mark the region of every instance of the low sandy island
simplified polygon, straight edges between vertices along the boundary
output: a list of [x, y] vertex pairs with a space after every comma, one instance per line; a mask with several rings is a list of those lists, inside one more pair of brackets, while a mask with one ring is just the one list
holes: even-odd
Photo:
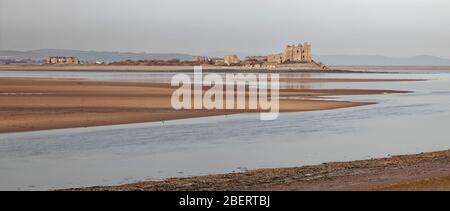
[[[0, 115], [2, 119], [0, 123], [0, 133], [8, 132], [29, 131], [49, 129], [81, 127], [158, 121], [207, 116], [232, 114], [246, 112], [261, 112], [259, 110], [174, 110], [171, 105], [170, 98], [176, 87], [172, 87], [167, 84], [157, 84], [122, 82], [107, 82], [76, 80], [24, 78], [0, 78]], [[383, 90], [323, 89], [282, 89], [280, 93], [280, 112], [290, 112], [332, 109], [367, 105], [373, 102], [353, 102], [326, 100], [316, 98], [321, 96], [401, 93], [402, 91]]]
[[[37, 64], [10, 64], [6, 65], [0, 65], [0, 71], [18, 71], [16, 70], [24, 71], [84, 71], [107, 72], [192, 72], [195, 66], [184, 65], [186, 66], [174, 65], [169, 66], [145, 65], [111, 65], [107, 64], [99, 65], [90, 64], [70, 65], [59, 65]], [[275, 67], [267, 68], [263, 67], [259, 68], [240, 66], [224, 66], [202, 65], [204, 72], [240, 72], [244, 71], [257, 72], [304, 72], [311, 73], [316, 72], [341, 73], [350, 72], [343, 70], [334, 70], [310, 69], [307, 67]]]
[[[16, 70], [37, 71], [97, 71], [101, 72], [104, 71], [108, 72], [115, 71], [138, 72], [193, 72], [193, 66], [182, 66], [178, 65], [168, 66], [158, 66], [136, 65], [110, 65], [106, 64], [98, 65], [92, 64], [70, 65], [59, 65], [37, 64], [0, 64], [0, 71]], [[329, 70], [313, 70], [305, 68], [285, 67], [259, 68], [240, 66], [225, 66], [203, 65], [203, 71], [220, 72], [239, 72], [243, 71], [264, 72], [304, 72], [308, 73], [317, 72], [340, 73], [355, 72], [359, 72], [363, 73], [364, 72], [359, 70], [450, 70], [450, 66], [377, 66], [345, 65], [329, 66]]]
[[225, 191], [278, 191], [282, 190], [295, 191], [309, 190], [315, 191], [324, 190], [328, 191], [349, 190], [361, 191], [374, 190], [400, 190], [407, 191], [450, 190], [450, 151], [442, 151], [438, 152], [426, 153], [414, 155], [395, 156], [387, 158], [346, 162], [325, 163], [320, 165], [291, 168], [259, 169], [246, 172], [182, 178], [173, 178], [161, 181], [151, 181], [115, 186], [103, 186], [82, 188], [70, 190], [98, 191], [192, 191]]

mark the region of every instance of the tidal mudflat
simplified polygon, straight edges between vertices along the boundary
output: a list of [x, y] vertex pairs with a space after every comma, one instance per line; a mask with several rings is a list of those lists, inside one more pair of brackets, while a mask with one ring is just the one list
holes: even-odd
[[[40, 131], [0, 133], [0, 188], [6, 190], [42, 190], [130, 183], [140, 181], [246, 171], [252, 169], [289, 167], [320, 164], [324, 162], [347, 161], [386, 157], [390, 155], [409, 154], [449, 149], [450, 145], [446, 138], [450, 134], [444, 125], [450, 124], [449, 73], [425, 73], [385, 74], [318, 74], [289, 73], [282, 85], [286, 99], [307, 102], [334, 102], [361, 103], [365, 106], [339, 106], [332, 110], [322, 109], [287, 110], [276, 121], [261, 121], [252, 113], [205, 115], [200, 117], [174, 120], [157, 119], [147, 123], [112, 125], [122, 123], [123, 119], [134, 119], [129, 116], [115, 122], [103, 119], [94, 125], [111, 125], [107, 126], [77, 125], [77, 118], [72, 119], [66, 129], [44, 130], [49, 128], [35, 128]], [[171, 77], [165, 73], [141, 73], [153, 80], [151, 85], [131, 73], [116, 73], [106, 74], [81, 72], [35, 72], [32, 78], [19, 77], [23, 72], [6, 71], [3, 80], [2, 94], [3, 112], [15, 113], [11, 109], [20, 105], [15, 104], [26, 95], [35, 97], [35, 101], [21, 102], [16, 118], [20, 119], [20, 112], [36, 112], [38, 116], [24, 122], [50, 121], [38, 112], [54, 112], [55, 120], [74, 111], [80, 115], [78, 122], [88, 122], [89, 116], [82, 113], [102, 113], [109, 118], [120, 113], [137, 112], [136, 116], [140, 118], [149, 110], [138, 110], [151, 105], [163, 106], [164, 96], [160, 95], [161, 101], [139, 101], [139, 95], [148, 97], [158, 91], [170, 92], [160, 85], [154, 86]], [[20, 83], [28, 80], [29, 87]], [[146, 122], [151, 120], [143, 119], [135, 122]], [[59, 106], [53, 109], [44, 109], [52, 106]], [[57, 114], [60, 109], [65, 111]]]

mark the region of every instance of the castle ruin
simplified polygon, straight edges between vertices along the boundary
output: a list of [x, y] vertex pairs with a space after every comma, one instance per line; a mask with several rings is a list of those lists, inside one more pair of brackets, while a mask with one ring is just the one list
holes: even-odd
[[226, 65], [230, 66], [231, 65], [240, 64], [241, 62], [237, 55], [225, 55], [224, 57], [224, 61]]
[[242, 62], [237, 55], [225, 55], [223, 59], [210, 59], [206, 57], [194, 57], [191, 59], [195, 62], [204, 62], [209, 59], [210, 63], [219, 66], [243, 66], [253, 68], [282, 68], [293, 69], [328, 70], [329, 68], [325, 65], [312, 59], [312, 55], [311, 46], [307, 41], [302, 44], [294, 45], [287, 45], [284, 50], [280, 53], [272, 54], [265, 56], [247, 56]]
[[80, 62], [78, 58], [76, 57], [71, 57], [53, 56], [49, 56], [46, 61], [47, 64], [80, 64]]
[[306, 42], [302, 45], [303, 44], [298, 44], [297, 46], [293, 45], [287, 45], [283, 53], [273, 54], [267, 56], [267, 62], [276, 64], [289, 63], [312, 63], [311, 46], [308, 42]]
[[208, 57], [204, 56], [193, 56], [192, 59], [192, 61], [200, 63], [209, 63], [210, 61], [210, 59]]

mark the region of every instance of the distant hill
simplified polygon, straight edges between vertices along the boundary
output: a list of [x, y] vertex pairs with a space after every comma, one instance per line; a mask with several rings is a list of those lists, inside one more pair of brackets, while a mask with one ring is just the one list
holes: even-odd
[[[113, 52], [91, 51], [69, 50], [47, 49], [40, 49], [42, 50], [19, 51], [0, 50], [0, 60], [10, 59], [13, 60], [42, 60], [50, 56], [73, 56], [78, 57], [81, 61], [90, 62], [100, 61], [107, 62], [121, 61], [129, 59], [134, 60], [157, 59], [161, 60], [178, 59], [184, 61], [191, 60], [192, 56], [188, 54], [174, 53], [131, 53]], [[379, 66], [450, 66], [450, 59], [443, 58], [427, 55], [422, 55], [418, 56], [401, 58], [372, 55], [314, 55], [313, 59], [328, 65], [339, 65], [343, 66], [347, 65], [364, 66], [368, 66], [372, 65]], [[216, 52], [214, 53], [205, 54], [211, 57], [221, 57], [224, 52]], [[239, 55], [242, 60], [246, 54], [246, 53], [235, 53]]]
[[99, 61], [107, 62], [120, 61], [129, 59], [133, 60], [156, 59], [166, 60], [170, 59], [191, 60], [192, 56], [187, 54], [173, 53], [132, 53], [110, 52], [91, 51], [69, 50], [45, 49], [40, 50], [22, 51], [16, 51], [0, 50], [0, 59], [16, 59], [20, 60], [24, 59], [41, 60], [46, 58], [49, 56], [73, 56], [77, 57], [82, 61], [92, 62]]
[[428, 55], [424, 55], [409, 57], [400, 58], [392, 57], [381, 56], [371, 55], [315, 55], [314, 59], [328, 65], [339, 65], [343, 66], [347, 65], [364, 66], [419, 66], [450, 66], [450, 59], [446, 59], [438, 57]]

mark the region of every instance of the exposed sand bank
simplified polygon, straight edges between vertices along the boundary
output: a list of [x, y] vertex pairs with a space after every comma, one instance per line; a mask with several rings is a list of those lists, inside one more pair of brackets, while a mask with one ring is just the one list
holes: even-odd
[[161, 181], [151, 181], [115, 186], [103, 186], [83, 188], [72, 190], [106, 191], [133, 191], [137, 190], [152, 191], [178, 191], [189, 190], [193, 191], [210, 190], [248, 191], [253, 190], [261, 191], [272, 190], [382, 190], [450, 190], [450, 151], [435, 152], [412, 155], [395, 156], [390, 158], [345, 162], [326, 163], [321, 165], [290, 168], [260, 169], [245, 172], [184, 178], [174, 178]]
[[[10, 132], [27, 131], [62, 128], [82, 127], [104, 125], [157, 121], [196, 117], [231, 114], [245, 112], [260, 112], [260, 110], [191, 110], [177, 111], [171, 108], [170, 98], [175, 88], [165, 84], [130, 83], [124, 82], [105, 82], [55, 79], [11, 78], [0, 78], [0, 115], [2, 119], [0, 123], [0, 132]], [[336, 90], [294, 89], [280, 90], [280, 112], [306, 111], [332, 109], [372, 104], [368, 102], [352, 102], [311, 99], [301, 99], [322, 96], [378, 94], [391, 93], [399, 93], [399, 91], [385, 90], [363, 90], [341, 89]], [[291, 99], [292, 97], [300, 99]]]

